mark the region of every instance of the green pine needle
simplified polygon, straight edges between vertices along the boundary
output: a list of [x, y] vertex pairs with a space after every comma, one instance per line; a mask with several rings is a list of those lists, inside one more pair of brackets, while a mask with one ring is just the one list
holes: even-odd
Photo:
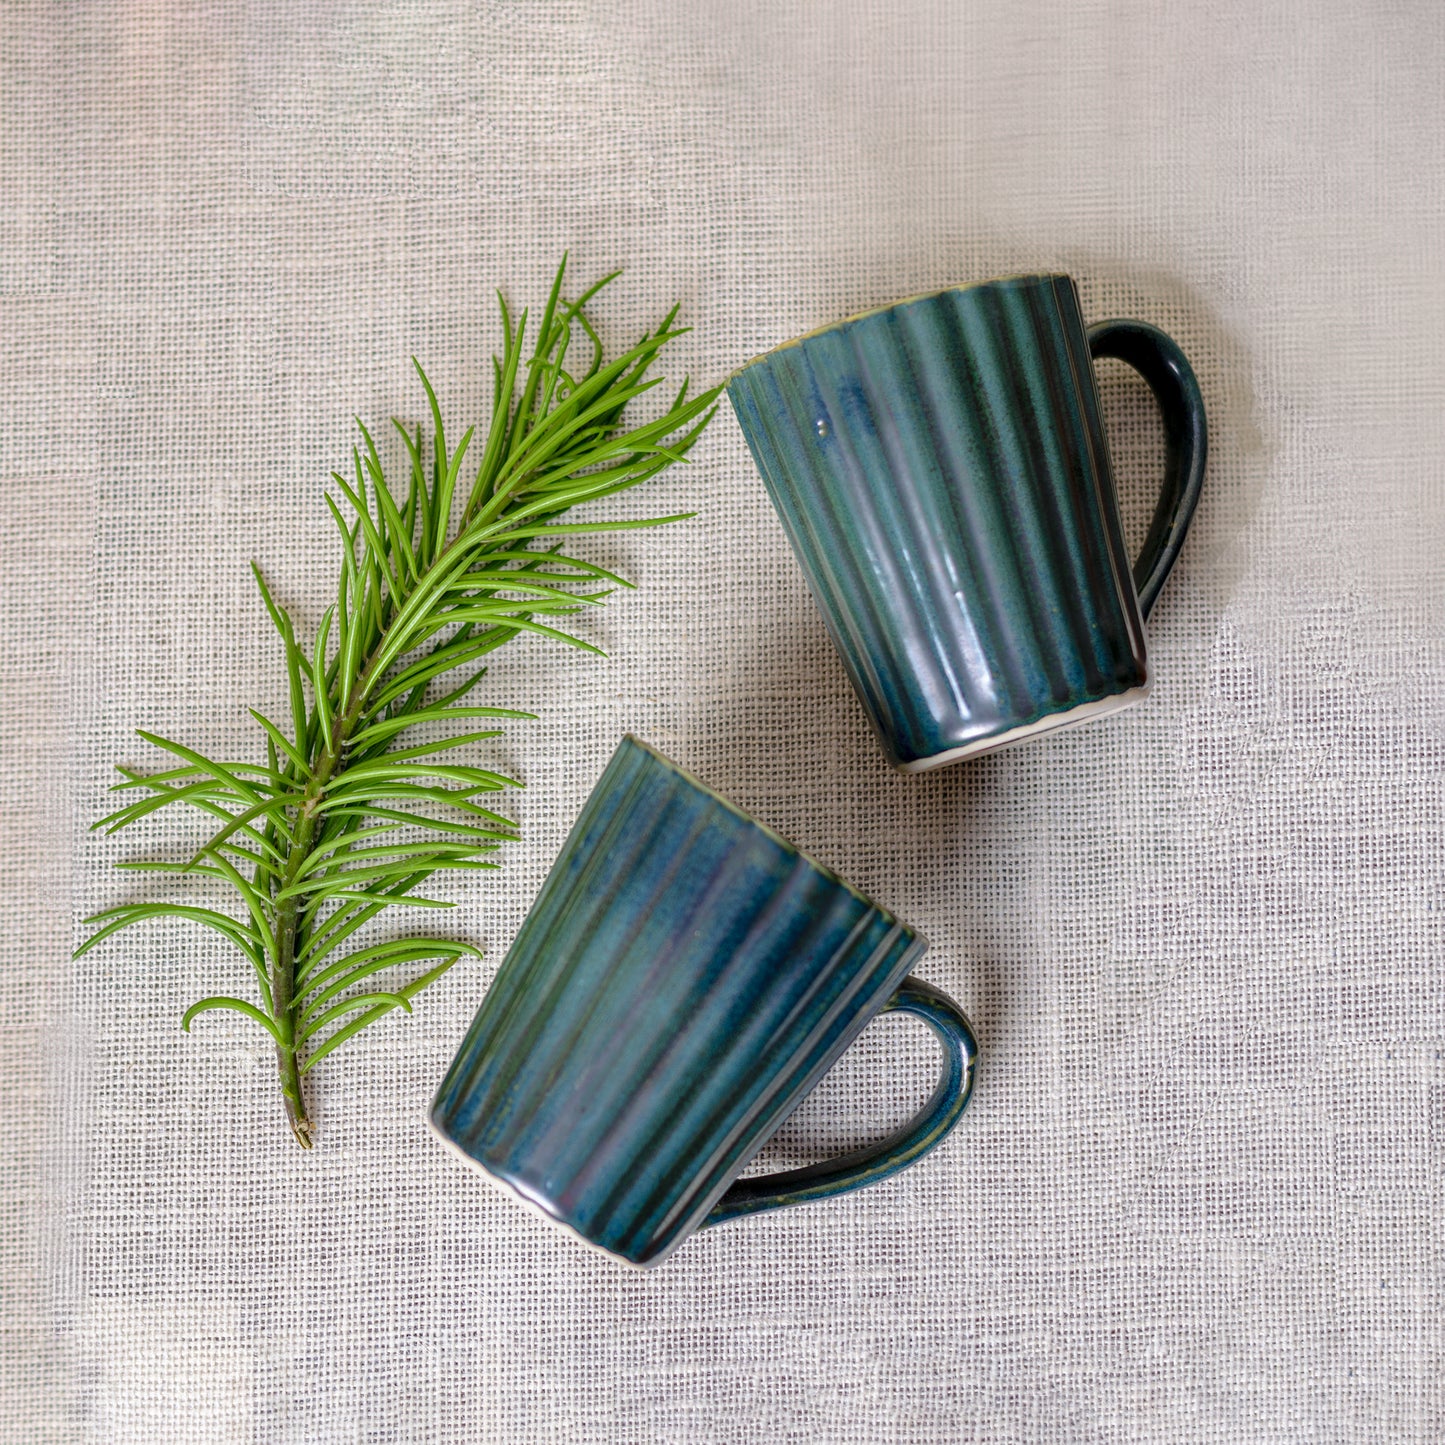
[[[289, 688], [289, 719], [252, 715], [265, 736], [266, 762], [215, 761], [184, 745], [143, 731], [140, 736], [181, 764], [147, 774], [121, 767], [127, 804], [93, 826], [112, 834], [173, 805], [188, 805], [221, 824], [188, 862], [131, 862], [118, 866], [205, 877], [227, 883], [241, 906], [237, 914], [181, 903], [133, 902], [95, 914], [77, 957], [123, 928], [157, 917], [186, 919], [223, 936], [249, 963], [260, 1003], [222, 994], [203, 998], [185, 1011], [183, 1029], [205, 1012], [225, 1008], [259, 1023], [275, 1044], [286, 1113], [297, 1143], [309, 1149], [313, 1133], [302, 1092], [301, 1075], [355, 1033], [411, 1001], [462, 956], [480, 956], [470, 945], [434, 936], [403, 936], [340, 952], [367, 925], [393, 908], [450, 906], [412, 892], [438, 871], [495, 868], [488, 855], [518, 836], [516, 824], [476, 800], [522, 784], [495, 771], [459, 760], [454, 752], [500, 735], [476, 722], [531, 718], [530, 714], [463, 702], [487, 671], [480, 660], [522, 633], [538, 634], [587, 653], [599, 650], [569, 632], [561, 618], [603, 604], [623, 579], [564, 550], [575, 536], [661, 525], [679, 516], [633, 521], [559, 522], [572, 507], [634, 487], [685, 458], [714, 414], [719, 387], [689, 399], [686, 383], [656, 420], [623, 424], [626, 406], [658, 383], [648, 372], [665, 346], [680, 334], [674, 309], [630, 350], [610, 363], [582, 307], [612, 280], [609, 275], [571, 303], [563, 298], [564, 256], [525, 361], [526, 311], [514, 322], [501, 297], [502, 353], [494, 359], [494, 405], [485, 433], [470, 428], [450, 450], [435, 392], [418, 364], [431, 425], [410, 430], [396, 422], [407, 461], [403, 486], [388, 480], [378, 448], [363, 424], [348, 475], [332, 474], [351, 519], [334, 496], [326, 499], [343, 548], [336, 597], [307, 647], [253, 563], [261, 598], [281, 640]], [[460, 724], [469, 729], [430, 742], [407, 736], [415, 726]], [[426, 962], [435, 966], [401, 985], [383, 984], [377, 976]]]

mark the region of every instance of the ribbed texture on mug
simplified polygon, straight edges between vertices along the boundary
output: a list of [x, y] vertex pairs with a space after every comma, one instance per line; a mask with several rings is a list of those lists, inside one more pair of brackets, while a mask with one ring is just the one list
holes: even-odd
[[1041, 275], [959, 289], [862, 316], [780, 348], [743, 368], [728, 385], [739, 422], [852, 680], [894, 761], [907, 765], [1142, 685], [1146, 680], [1143, 634], [1118, 520], [1090, 356], [1072, 280]]
[[626, 739], [597, 786], [504, 963], [437, 1097], [432, 1116], [440, 1131], [478, 1162], [593, 1242], [639, 1263], [654, 1261], [696, 1226], [741, 1168], [886, 1001], [925, 947], [915, 934], [637, 742]]

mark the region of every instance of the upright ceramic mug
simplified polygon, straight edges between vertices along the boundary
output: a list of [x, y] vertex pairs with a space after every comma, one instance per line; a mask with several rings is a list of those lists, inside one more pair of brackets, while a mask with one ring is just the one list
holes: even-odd
[[[443, 1081], [431, 1111], [434, 1129], [473, 1163], [591, 1244], [638, 1266], [656, 1265], [697, 1229], [755, 1212], [813, 1200], [873, 1183], [911, 1164], [940, 1141], [964, 1111], [974, 1078], [976, 1047], [967, 1019], [947, 997], [907, 974], [927, 946], [918, 934], [644, 744], [625, 738], [585, 806]], [[943, 1047], [944, 1069], [937, 1091], [914, 1119], [881, 1144], [814, 1166], [738, 1181], [740, 1171], [874, 1016], [889, 1009], [916, 1014], [932, 1028]]]
[[[1031, 275], [960, 287], [861, 315], [791, 341], [743, 367], [727, 385], [739, 423], [859, 697], [892, 763], [910, 771], [936, 767], [1121, 708], [1145, 696], [1150, 684], [1142, 625], [1182, 546], [1203, 482], [1207, 430], [1201, 394], [1186, 357], [1166, 334], [1141, 322], [1113, 320], [1085, 329], [1074, 281], [1063, 275]], [[1147, 541], [1131, 571], [1125, 548], [1090, 356], [1114, 356], [1137, 368], [1154, 392], [1167, 428], [1166, 478]]]

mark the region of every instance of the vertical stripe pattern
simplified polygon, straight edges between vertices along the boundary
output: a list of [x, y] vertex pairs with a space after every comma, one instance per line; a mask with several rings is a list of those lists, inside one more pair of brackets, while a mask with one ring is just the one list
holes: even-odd
[[437, 1130], [483, 1167], [595, 1244], [640, 1264], [656, 1263], [697, 1226], [750, 1158], [888, 999], [926, 946], [916, 934], [647, 747], [625, 738], [574, 827], [440, 1088], [432, 1113]]
[[728, 383], [737, 418], [855, 687], [893, 763], [912, 768], [985, 748], [1000, 735], [1147, 685], [1144, 637], [1102, 437], [1096, 384], [1074, 284], [1066, 276], [1030, 276], [951, 290], [852, 319], [779, 348], [745, 367]]

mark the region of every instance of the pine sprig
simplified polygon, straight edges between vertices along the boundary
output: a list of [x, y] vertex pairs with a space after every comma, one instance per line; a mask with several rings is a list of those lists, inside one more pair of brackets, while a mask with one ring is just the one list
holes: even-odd
[[[341, 498], [325, 498], [341, 542], [342, 562], [335, 597], [307, 648], [253, 563], [263, 603], [281, 639], [289, 685], [289, 720], [251, 713], [265, 736], [266, 762], [216, 761], [180, 743], [143, 731], [140, 736], [174, 760], [166, 769], [145, 773], [122, 767], [116, 791], [136, 797], [93, 826], [113, 834], [174, 805], [197, 809], [221, 824], [188, 861], [122, 863], [121, 867], [210, 878], [226, 883], [240, 902], [238, 915], [191, 903], [134, 902], [96, 913], [77, 957], [121, 929], [158, 917], [185, 919], [220, 934], [247, 960], [259, 1003], [227, 994], [204, 997], [185, 1011], [182, 1028], [212, 1009], [233, 1010], [260, 1025], [274, 1042], [286, 1113], [298, 1144], [312, 1147], [301, 1076], [358, 1031], [411, 1001], [463, 956], [480, 956], [469, 944], [430, 935], [409, 935], [356, 946], [359, 932], [395, 908], [452, 906], [413, 892], [440, 870], [494, 869], [490, 854], [518, 836], [516, 822], [478, 800], [522, 784], [504, 774], [460, 760], [458, 752], [501, 733], [482, 724], [533, 715], [465, 702], [487, 670], [482, 659], [525, 632], [586, 651], [599, 650], [556, 623], [604, 600], [625, 580], [564, 550], [574, 536], [663, 525], [681, 516], [632, 521], [558, 522], [572, 507], [636, 486], [686, 457], [713, 415], [719, 388], [690, 399], [686, 382], [656, 419], [624, 426], [624, 410], [659, 383], [649, 372], [664, 347], [681, 334], [675, 308], [628, 352], [609, 363], [584, 307], [617, 273], [568, 302], [563, 258], [525, 360], [528, 314], [514, 320], [499, 295], [504, 346], [493, 362], [493, 408], [484, 438], [469, 429], [451, 449], [434, 389], [418, 364], [431, 427], [396, 424], [405, 452], [407, 477], [401, 489], [388, 480], [378, 447], [361, 421], [348, 475], [332, 474]], [[419, 741], [411, 730], [425, 724], [466, 730]], [[385, 980], [424, 962], [434, 966], [398, 985]]]

